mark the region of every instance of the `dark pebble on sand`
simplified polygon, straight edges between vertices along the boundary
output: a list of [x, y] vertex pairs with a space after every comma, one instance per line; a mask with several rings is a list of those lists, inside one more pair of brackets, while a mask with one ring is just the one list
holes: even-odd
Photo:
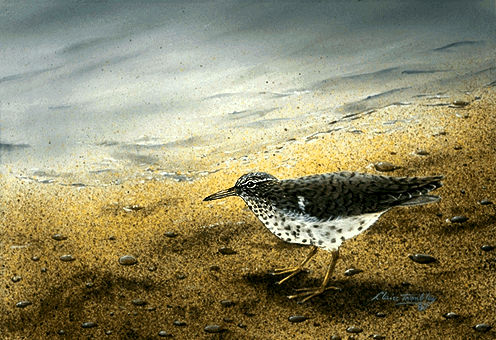
[[443, 314], [443, 317], [447, 319], [455, 319], [459, 318], [459, 315], [453, 312], [450, 312]]
[[460, 107], [464, 107], [468, 105], [470, 103], [462, 100], [455, 100], [453, 103], [454, 106]]
[[176, 275], [176, 278], [180, 280], [182, 280], [186, 279], [187, 275], [183, 274], [184, 273], [180, 273]]
[[45, 273], [47, 270], [47, 268], [44, 267], [39, 270], [43, 273]]
[[22, 277], [20, 276], [16, 276], [18, 275], [14, 276], [11, 278], [12, 282], [16, 283], [17, 282], [21, 281]]
[[86, 322], [82, 323], [82, 328], [93, 328], [97, 326], [97, 323], [93, 322], [89, 321], [91, 322]]
[[209, 269], [212, 271], [218, 271], [216, 272], [220, 271], [220, 267], [216, 265], [212, 265], [214, 266], [210, 266]]
[[346, 329], [347, 332], [357, 334], [362, 332], [363, 330], [363, 329], [357, 326], [351, 326]]
[[32, 255], [31, 260], [36, 262], [37, 260], [38, 262], [40, 258], [37, 256], [33, 256]]
[[474, 329], [475, 330], [479, 332], [486, 332], [493, 328], [491, 327], [493, 326], [489, 326], [491, 325], [484, 323], [480, 323], [482, 324], [478, 324], [473, 327]]
[[469, 220], [468, 219], [466, 216], [455, 216], [450, 219], [451, 224], [452, 223], [463, 223]]
[[454, 147], [454, 150], [461, 150], [462, 148], [463, 147], [458, 145]]
[[409, 257], [412, 261], [423, 264], [427, 264], [432, 263], [437, 261], [437, 259], [432, 256], [425, 254], [410, 254]]
[[386, 339], [386, 337], [382, 335], [378, 334], [373, 334], [371, 337], [372, 339], [377, 340], [382, 340]]
[[341, 337], [337, 335], [334, 335], [329, 339], [334, 340], [341, 340], [342, 338]]
[[425, 150], [421, 149], [417, 149], [416, 152], [417, 156], [418, 155], [424, 156], [429, 155], [429, 154], [430, 153]]
[[75, 259], [72, 255], [68, 254], [60, 256], [60, 260], [64, 262], [70, 262], [75, 260]]
[[60, 241], [68, 239], [66, 238], [68, 237], [61, 234], [54, 234], [53, 236], [52, 234], [52, 239], [57, 240], [55, 241]]
[[172, 323], [176, 326], [181, 326], [179, 327], [185, 326], [188, 324], [184, 321], [180, 320], [176, 320]]
[[85, 285], [86, 288], [92, 288], [94, 285], [94, 283], [92, 282], [87, 282]]
[[244, 324], [240, 322], [241, 323], [238, 323], [237, 327], [238, 325], [238, 327], [243, 329], [247, 328], [247, 325]]
[[121, 265], [133, 265], [137, 263], [137, 259], [131, 255], [125, 255], [121, 257], [120, 256], [119, 260], [118, 260]]
[[389, 162], [381, 162], [375, 163], [374, 166], [377, 171], [386, 172], [392, 171], [398, 168], [396, 166]]
[[162, 330], [158, 332], [158, 336], [161, 337], [172, 337], [172, 334]]
[[493, 203], [492, 201], [485, 199], [482, 200], [478, 202], [480, 203], [478, 204], [483, 205], [492, 205]]
[[495, 249], [495, 247], [491, 245], [483, 245], [481, 248], [481, 250], [486, 251], [486, 252], [491, 251]]
[[218, 249], [219, 253], [220, 253], [224, 255], [232, 255], [237, 253], [236, 251], [231, 248], [226, 247], [222, 247]]
[[132, 304], [136, 306], [144, 306], [148, 303], [144, 300], [142, 299], [137, 298], [139, 299], [136, 299], [132, 300]]
[[16, 302], [16, 307], [19, 308], [24, 308], [30, 305], [32, 305], [32, 302], [30, 301], [21, 301], [17, 303]]
[[307, 320], [308, 318], [306, 316], [300, 315], [293, 315], [288, 318], [289, 321], [293, 323], [299, 323]]
[[348, 269], [344, 272], [345, 277], [346, 276], [352, 276], [357, 274], [363, 272], [363, 270], [354, 268], [350, 268]]
[[220, 302], [223, 307], [230, 307], [236, 305], [234, 304], [236, 303], [231, 300], [224, 300], [220, 301]]
[[108, 330], [106, 331], [105, 332], [106, 335], [111, 335], [112, 333], [112, 331], [110, 330]]
[[383, 318], [387, 316], [387, 314], [382, 312], [377, 312], [375, 315], [376, 317]]
[[116, 236], [113, 236], [113, 235], [109, 237], [109, 240], [113, 240], [111, 241], [116, 240]]
[[58, 335], [62, 335], [62, 336], [66, 334], [64, 330], [62, 329], [58, 330], [57, 333]]
[[225, 329], [218, 325], [207, 325], [204, 329], [205, 332], [210, 333], [220, 333], [225, 331]]
[[165, 232], [164, 236], [165, 234], [165, 236], [170, 238], [174, 238], [178, 236], [178, 234], [172, 231], [167, 231], [169, 232]]
[[149, 306], [151, 307], [147, 307], [146, 310], [149, 311], [155, 311], [156, 309], [156, 307], [155, 307]]

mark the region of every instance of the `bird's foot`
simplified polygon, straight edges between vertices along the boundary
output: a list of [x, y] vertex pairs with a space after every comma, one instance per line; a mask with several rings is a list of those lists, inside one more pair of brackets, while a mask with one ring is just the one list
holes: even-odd
[[278, 275], [289, 274], [281, 280], [276, 283], [281, 284], [288, 280], [299, 273], [303, 270], [303, 266], [295, 266], [293, 267], [275, 269], [272, 273], [272, 275]]
[[302, 298], [303, 296], [303, 299], [299, 301], [299, 303], [303, 303], [311, 299], [312, 298], [321, 294], [328, 290], [341, 290], [341, 288], [334, 286], [322, 286], [318, 287], [312, 287], [297, 289], [295, 290], [300, 293], [288, 296], [289, 299]]

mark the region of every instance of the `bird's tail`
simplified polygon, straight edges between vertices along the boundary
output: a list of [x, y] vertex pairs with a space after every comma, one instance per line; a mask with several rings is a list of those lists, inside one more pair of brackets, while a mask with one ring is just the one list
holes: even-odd
[[438, 202], [441, 198], [439, 196], [429, 195], [422, 195], [413, 198], [407, 201], [402, 203], [401, 206], [412, 206], [425, 204]]

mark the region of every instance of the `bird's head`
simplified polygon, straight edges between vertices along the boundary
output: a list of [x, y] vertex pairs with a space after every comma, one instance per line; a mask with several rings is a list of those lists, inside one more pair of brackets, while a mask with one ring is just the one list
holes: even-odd
[[233, 187], [220, 191], [205, 198], [204, 201], [209, 201], [223, 198], [231, 196], [239, 196], [244, 199], [247, 199], [251, 197], [257, 197], [260, 193], [265, 191], [263, 189], [271, 186], [274, 182], [278, 181], [277, 178], [267, 173], [261, 172], [254, 172], [243, 175], [239, 178]]

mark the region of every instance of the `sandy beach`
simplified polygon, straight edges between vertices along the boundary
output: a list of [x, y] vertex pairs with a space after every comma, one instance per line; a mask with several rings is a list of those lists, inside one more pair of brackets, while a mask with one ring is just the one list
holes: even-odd
[[[213, 154], [195, 165], [203, 173], [192, 181], [159, 180], [139, 178], [108, 186], [68, 186], [24, 180], [4, 174], [0, 179], [5, 194], [1, 205], [0, 266], [1, 301], [0, 328], [4, 339], [105, 339], [154, 339], [169, 336], [179, 339], [214, 338], [239, 339], [317, 339], [416, 338], [427, 339], [494, 338], [496, 321], [495, 299], [496, 263], [496, 235], [496, 177], [496, 92], [494, 87], [486, 87], [470, 94], [442, 99], [423, 99], [408, 105], [394, 105], [349, 117], [348, 122], [328, 122], [306, 136], [267, 146], [227, 161], [224, 153]], [[282, 178], [344, 170], [411, 176], [445, 174], [444, 186], [437, 191], [442, 198], [438, 204], [391, 210], [366, 232], [344, 243], [332, 281], [342, 291], [330, 291], [303, 304], [286, 298], [296, 289], [319, 284], [331, 256], [322, 250], [308, 265], [308, 270], [280, 286], [270, 270], [296, 264], [305, 257], [308, 248], [282, 243], [256, 219], [239, 198], [203, 203], [204, 196], [231, 186], [240, 175], [253, 170], [265, 171]], [[426, 254], [437, 260], [429, 264], [416, 263], [409, 258], [409, 254]], [[373, 165], [378, 162], [390, 162], [398, 168], [393, 172], [378, 172]], [[348, 268], [361, 269], [351, 277], [344, 274]], [[454, 216], [465, 216], [467, 221], [449, 222]]]

